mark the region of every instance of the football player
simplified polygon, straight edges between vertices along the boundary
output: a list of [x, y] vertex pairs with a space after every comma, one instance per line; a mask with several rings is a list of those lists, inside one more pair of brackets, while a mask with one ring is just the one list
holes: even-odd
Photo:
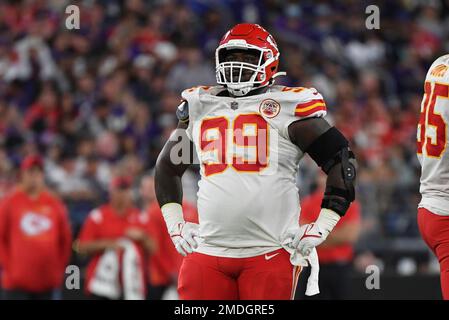
[[421, 111], [417, 134], [417, 153], [422, 169], [420, 183], [420, 191], [422, 199], [418, 207], [418, 225], [422, 236], [425, 242], [438, 258], [440, 265], [440, 280], [444, 300], [449, 300], [449, 153], [447, 152], [448, 140], [447, 124], [449, 123], [449, 54], [436, 59], [427, 73], [424, 85], [424, 96], [421, 106]]
[[[180, 139], [169, 139], [160, 154], [156, 166], [156, 194], [170, 235], [178, 251], [185, 256], [180, 272], [178, 290], [181, 299], [289, 299], [293, 297], [300, 268], [290, 263], [290, 255], [298, 253], [307, 258], [312, 249], [324, 241], [354, 199], [355, 162], [345, 137], [325, 120], [326, 106], [322, 96], [314, 88], [293, 88], [274, 85], [274, 79], [282, 73], [278, 71], [279, 51], [274, 38], [258, 24], [237, 24], [224, 35], [216, 51], [216, 73], [218, 86], [208, 87], [202, 86], [186, 90], [182, 93], [183, 101], [176, 112], [180, 123], [175, 133]], [[299, 161], [307, 152], [327, 174], [327, 186], [318, 219], [313, 223], [300, 227], [298, 223], [299, 198], [295, 180]], [[181, 148], [181, 153], [195, 148], [200, 163], [201, 179], [199, 183], [198, 202], [199, 225], [183, 221], [181, 177], [191, 162], [177, 159], [182, 141], [187, 141], [187, 147]]]

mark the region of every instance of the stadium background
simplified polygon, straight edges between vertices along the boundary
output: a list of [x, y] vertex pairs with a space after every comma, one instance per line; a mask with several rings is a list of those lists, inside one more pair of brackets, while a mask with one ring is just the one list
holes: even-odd
[[[362, 233], [356, 247], [353, 298], [404, 297], [440, 298], [438, 283], [438, 266], [420, 239], [415, 218], [418, 200], [419, 168], [415, 153], [416, 129], [426, 71], [436, 57], [449, 51], [449, 1], [301, 1], [167, 0], [92, 1], [36, 0], [0, 1], [0, 196], [5, 195], [17, 181], [19, 164], [25, 155], [38, 152], [44, 155], [46, 178], [50, 186], [61, 195], [69, 209], [73, 231], [75, 236], [89, 211], [107, 199], [107, 187], [112, 173], [123, 171], [132, 174], [137, 185], [142, 174], [151, 170], [161, 148], [176, 124], [175, 112], [182, 90], [191, 86], [214, 84], [214, 51], [221, 36], [234, 24], [242, 21], [259, 23], [275, 36], [281, 51], [281, 69], [288, 72], [278, 83], [293, 86], [316, 87], [327, 100], [329, 119], [350, 139], [359, 164], [357, 196], [362, 206]], [[302, 162], [298, 183], [302, 198], [312, 190], [317, 168], [307, 157]], [[381, 290], [368, 291], [364, 288], [365, 266], [376, 263], [382, 271]], [[80, 30], [66, 30], [64, 9], [70, 4], [79, 5], [81, 19]], [[374, 3], [380, 7], [380, 30], [368, 30], [365, 26], [365, 7]], [[194, 202], [198, 175], [194, 167], [184, 179], [187, 197]], [[82, 260], [74, 254], [71, 262], [83, 264]]]

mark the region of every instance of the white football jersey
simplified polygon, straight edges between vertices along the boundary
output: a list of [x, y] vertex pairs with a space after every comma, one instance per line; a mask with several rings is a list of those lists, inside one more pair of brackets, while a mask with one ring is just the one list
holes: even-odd
[[213, 87], [198, 87], [186, 90], [181, 95], [188, 102], [189, 112], [189, 123], [187, 134], [194, 144], [200, 164], [201, 179], [199, 183], [198, 200], [198, 209], [200, 228], [200, 236], [204, 239], [197, 251], [208, 255], [231, 257], [249, 257], [266, 253], [281, 248], [281, 237], [288, 228], [298, 224], [300, 207], [298, 191], [295, 182], [298, 164], [303, 155], [302, 151], [289, 140], [288, 127], [292, 122], [309, 117], [323, 117], [326, 113], [326, 107], [322, 96], [314, 89], [271, 86], [265, 94], [235, 98], [216, 95], [226, 89], [220, 86]]
[[434, 61], [427, 74], [424, 86], [424, 97], [421, 106], [420, 120], [418, 125], [417, 136], [417, 151], [422, 170], [420, 182], [420, 191], [422, 198], [419, 207], [424, 207], [436, 214], [443, 215], [449, 215], [449, 153], [447, 149], [448, 145], [449, 133], [448, 127], [449, 121], [449, 54], [441, 57]]

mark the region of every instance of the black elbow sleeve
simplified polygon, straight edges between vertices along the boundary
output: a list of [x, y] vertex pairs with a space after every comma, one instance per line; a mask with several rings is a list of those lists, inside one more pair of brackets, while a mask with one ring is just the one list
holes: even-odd
[[330, 209], [342, 216], [344, 215], [349, 208], [350, 204], [355, 200], [355, 182], [356, 174], [355, 159], [351, 151], [346, 147], [336, 154], [335, 161], [336, 165], [331, 168], [328, 176], [328, 180], [327, 184], [321, 205], [321, 207]]
[[332, 127], [320, 136], [305, 150], [311, 157], [323, 170], [327, 174], [333, 165], [328, 161], [331, 161], [339, 151], [343, 149], [348, 147], [348, 141], [339, 130], [334, 127]]
[[347, 139], [337, 129], [333, 127], [326, 132], [317, 139], [308, 147], [306, 151], [322, 169], [334, 183], [327, 185], [321, 206], [332, 210], [343, 216], [349, 207], [351, 202], [355, 200], [355, 182], [356, 174], [355, 157], [353, 153], [349, 148]]

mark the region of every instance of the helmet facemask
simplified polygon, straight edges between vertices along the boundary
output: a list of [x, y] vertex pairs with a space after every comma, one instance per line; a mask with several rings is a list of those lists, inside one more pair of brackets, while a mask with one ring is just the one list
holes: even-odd
[[[269, 84], [266, 80], [266, 65], [269, 65], [264, 57], [272, 57], [271, 50], [267, 49], [263, 49], [253, 46], [246, 45], [245, 47], [218, 47], [216, 54], [216, 71], [217, 83], [226, 86], [229, 92], [235, 96], [243, 96], [247, 94], [252, 90], [265, 86]], [[246, 53], [254, 57], [251, 62], [240, 61], [226, 59], [235, 52]]]

